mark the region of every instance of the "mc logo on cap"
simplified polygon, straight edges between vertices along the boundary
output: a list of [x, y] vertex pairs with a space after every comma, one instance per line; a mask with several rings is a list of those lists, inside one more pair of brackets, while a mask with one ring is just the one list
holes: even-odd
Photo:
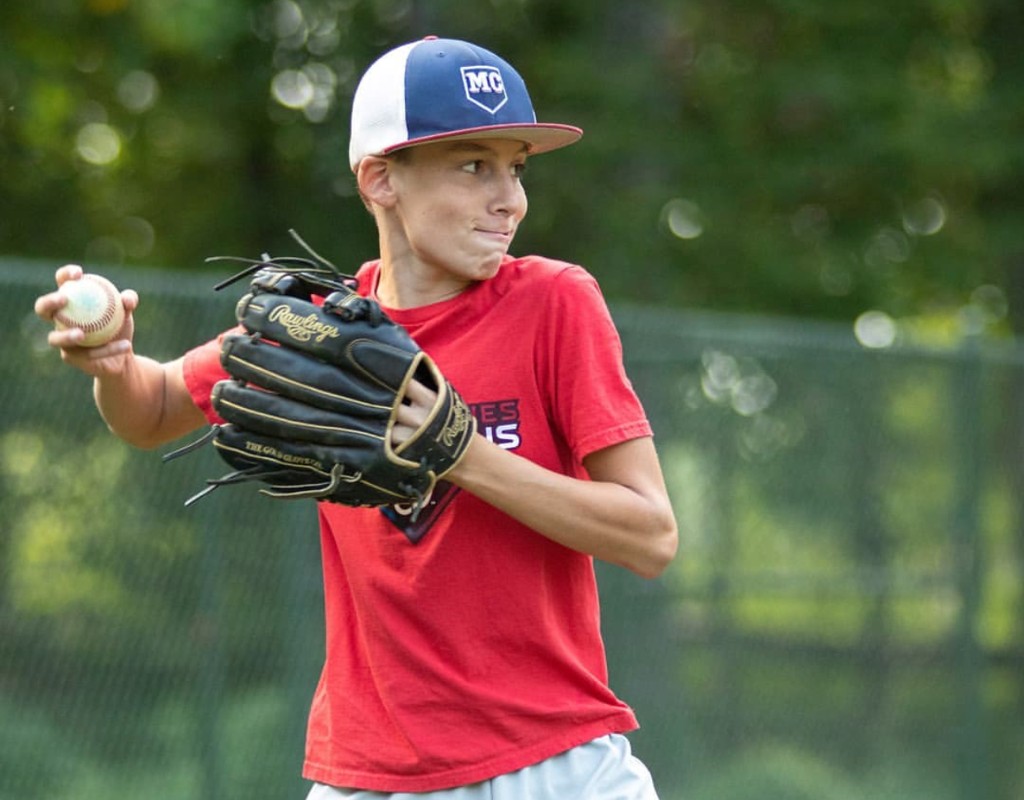
[[497, 67], [482, 65], [477, 66], [464, 66], [460, 68], [464, 87], [467, 99], [476, 105], [493, 114], [497, 112], [508, 100], [502, 75]]

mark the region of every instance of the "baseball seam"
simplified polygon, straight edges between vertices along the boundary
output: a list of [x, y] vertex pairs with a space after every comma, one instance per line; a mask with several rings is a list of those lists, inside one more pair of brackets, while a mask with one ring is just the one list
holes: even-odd
[[63, 309], [55, 315], [55, 320], [66, 327], [82, 329], [86, 334], [98, 331], [107, 326], [114, 318], [116, 300], [105, 286], [87, 277], [83, 276], [82, 280], [88, 280], [96, 285], [103, 293], [107, 301], [102, 314], [91, 322], [79, 322], [64, 315]]

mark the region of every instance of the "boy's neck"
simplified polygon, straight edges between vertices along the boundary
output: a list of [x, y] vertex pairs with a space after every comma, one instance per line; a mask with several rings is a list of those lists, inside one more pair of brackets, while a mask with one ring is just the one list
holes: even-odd
[[384, 307], [395, 309], [407, 309], [428, 305], [450, 299], [462, 293], [469, 286], [467, 282], [450, 279], [438, 279], [434, 271], [424, 266], [417, 269], [406, 269], [382, 259], [372, 296]]

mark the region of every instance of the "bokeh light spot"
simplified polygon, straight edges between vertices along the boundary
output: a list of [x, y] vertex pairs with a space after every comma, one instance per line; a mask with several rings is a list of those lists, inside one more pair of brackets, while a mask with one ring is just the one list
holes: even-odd
[[696, 239], [704, 233], [703, 215], [698, 205], [692, 201], [681, 198], [675, 198], [666, 203], [662, 212], [662, 220], [672, 234], [679, 239], [688, 240]]
[[895, 343], [898, 332], [898, 327], [894, 319], [884, 312], [876, 310], [863, 312], [854, 322], [854, 335], [863, 347], [874, 349], [884, 349], [890, 347]]
[[77, 134], [75, 148], [80, 158], [91, 164], [102, 166], [109, 165], [118, 159], [121, 153], [122, 145], [121, 137], [117, 130], [107, 124], [95, 122], [84, 125]]
[[140, 113], [147, 111], [154, 106], [159, 96], [159, 83], [153, 75], [145, 71], [137, 70], [129, 73], [120, 81], [117, 87], [118, 98], [124, 107], [133, 112]]
[[287, 108], [302, 109], [311, 103], [314, 98], [315, 90], [313, 82], [306, 73], [300, 70], [286, 69], [276, 74], [272, 81], [271, 92], [276, 101]]
[[937, 197], [929, 196], [907, 206], [903, 211], [902, 220], [904, 230], [909, 234], [919, 236], [931, 236], [942, 230], [947, 220], [947, 212], [944, 204]]

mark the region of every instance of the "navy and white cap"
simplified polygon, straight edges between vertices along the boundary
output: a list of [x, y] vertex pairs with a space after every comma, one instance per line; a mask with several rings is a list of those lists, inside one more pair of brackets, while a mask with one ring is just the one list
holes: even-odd
[[513, 67], [494, 53], [465, 41], [430, 37], [392, 49], [371, 65], [360, 80], [353, 99], [349, 155], [351, 169], [355, 170], [362, 159], [371, 155], [384, 155], [410, 146], [441, 140], [480, 138], [498, 138], [524, 141], [533, 155], [575, 143], [582, 135], [581, 128], [565, 124], [538, 123], [525, 83]]

